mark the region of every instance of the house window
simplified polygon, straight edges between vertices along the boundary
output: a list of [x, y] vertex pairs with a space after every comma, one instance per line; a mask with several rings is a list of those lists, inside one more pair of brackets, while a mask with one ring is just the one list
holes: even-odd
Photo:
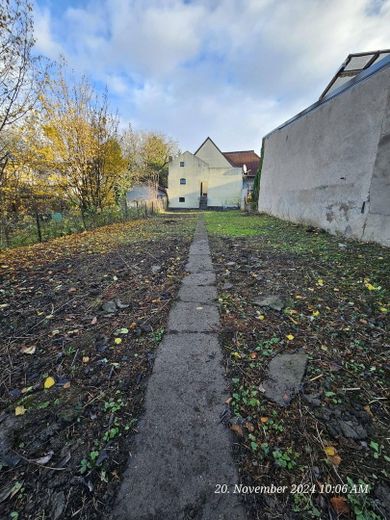
[[179, 197], [179, 202], [184, 203], [185, 201], [185, 197]]
[[184, 161], [180, 161], [180, 167], [184, 167], [185, 165]]
[[180, 184], [182, 185], [186, 185], [186, 179], [184, 178], [180, 178]]

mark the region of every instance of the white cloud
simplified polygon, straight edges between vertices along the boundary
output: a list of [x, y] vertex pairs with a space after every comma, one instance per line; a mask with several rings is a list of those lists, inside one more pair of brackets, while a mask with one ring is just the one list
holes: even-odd
[[36, 4], [34, 13], [35, 31], [35, 36], [36, 40], [35, 49], [39, 55], [41, 54], [51, 59], [57, 59], [59, 55], [63, 53], [63, 49], [59, 43], [54, 38], [51, 31], [51, 27], [52, 21], [50, 12], [47, 8], [41, 9]]
[[99, 81], [106, 81], [113, 93], [123, 120], [127, 118], [138, 127], [154, 128], [170, 134], [180, 142], [183, 148], [194, 149], [206, 135], [211, 135], [222, 148], [260, 148], [261, 136], [317, 99], [319, 95], [348, 53], [390, 47], [390, 0], [295, 0], [194, 0], [190, 2], [174, 0], [100, 0], [78, 7], [68, 7], [63, 14], [65, 23], [53, 18], [47, 11], [40, 11], [38, 43], [42, 52], [53, 54], [63, 45], [73, 66], [87, 72]]

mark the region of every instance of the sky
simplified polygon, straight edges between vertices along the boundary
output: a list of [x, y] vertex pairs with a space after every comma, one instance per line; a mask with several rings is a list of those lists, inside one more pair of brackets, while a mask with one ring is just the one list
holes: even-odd
[[71, 67], [80, 74], [87, 73], [100, 90], [107, 84], [112, 109], [118, 111], [123, 128], [131, 123], [134, 128], [162, 132], [176, 140], [182, 150], [194, 151], [209, 135], [223, 151], [249, 149], [259, 152], [264, 135], [315, 101], [349, 53], [390, 48], [390, 0], [35, 0], [34, 16], [35, 20], [36, 51], [52, 59], [63, 55]]

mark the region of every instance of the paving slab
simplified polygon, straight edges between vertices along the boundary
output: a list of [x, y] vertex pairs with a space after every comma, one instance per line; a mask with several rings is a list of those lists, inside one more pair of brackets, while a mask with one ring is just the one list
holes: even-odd
[[190, 274], [183, 279], [182, 285], [187, 286], [201, 286], [214, 285], [216, 281], [215, 273], [210, 271], [202, 273], [194, 273]]
[[182, 285], [181, 289], [179, 290], [178, 297], [181, 301], [188, 302], [197, 302], [201, 304], [213, 303], [217, 298], [217, 292], [215, 286], [202, 286]]
[[190, 255], [189, 259], [185, 267], [185, 271], [192, 273], [201, 273], [205, 271], [212, 271], [213, 267], [210, 255], [204, 254], [200, 254], [196, 255]]
[[168, 323], [168, 331], [175, 331], [208, 332], [216, 331], [219, 324], [219, 314], [216, 305], [205, 304], [197, 302], [177, 302], [173, 307], [170, 313]]
[[198, 242], [194, 243], [190, 246], [190, 256], [199, 255], [210, 254], [210, 249], [208, 243], [208, 242], [202, 240]]
[[[219, 326], [218, 308], [211, 303], [216, 297], [215, 275], [211, 270], [200, 273], [192, 273], [184, 278], [179, 294], [179, 300], [170, 311], [168, 332], [159, 347], [152, 374], [148, 384], [145, 401], [145, 413], [138, 426], [128, 465], [115, 505], [112, 518], [118, 520], [246, 520], [246, 515], [238, 495], [231, 492], [226, 494], [215, 493], [217, 484], [228, 484], [230, 491], [238, 481], [238, 474], [231, 455], [232, 434], [221, 424], [220, 416], [224, 409], [224, 402], [228, 396], [222, 363], [223, 359], [217, 333], [211, 331]], [[204, 225], [198, 222], [197, 233], [207, 243], [207, 236]], [[189, 263], [198, 264], [206, 259], [194, 260], [196, 253], [189, 256]]]

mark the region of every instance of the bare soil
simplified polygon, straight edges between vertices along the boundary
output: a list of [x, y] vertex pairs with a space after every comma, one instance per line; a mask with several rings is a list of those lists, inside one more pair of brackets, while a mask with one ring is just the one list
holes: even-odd
[[18, 519], [107, 519], [128, 458], [129, 440], [137, 428], [137, 420], [142, 412], [145, 386], [153, 365], [155, 350], [163, 336], [168, 314], [182, 278], [195, 221], [191, 213], [185, 216], [174, 214], [119, 224], [29, 247], [0, 253], [1, 297], [0, 305], [1, 363], [0, 383], [0, 517]]

